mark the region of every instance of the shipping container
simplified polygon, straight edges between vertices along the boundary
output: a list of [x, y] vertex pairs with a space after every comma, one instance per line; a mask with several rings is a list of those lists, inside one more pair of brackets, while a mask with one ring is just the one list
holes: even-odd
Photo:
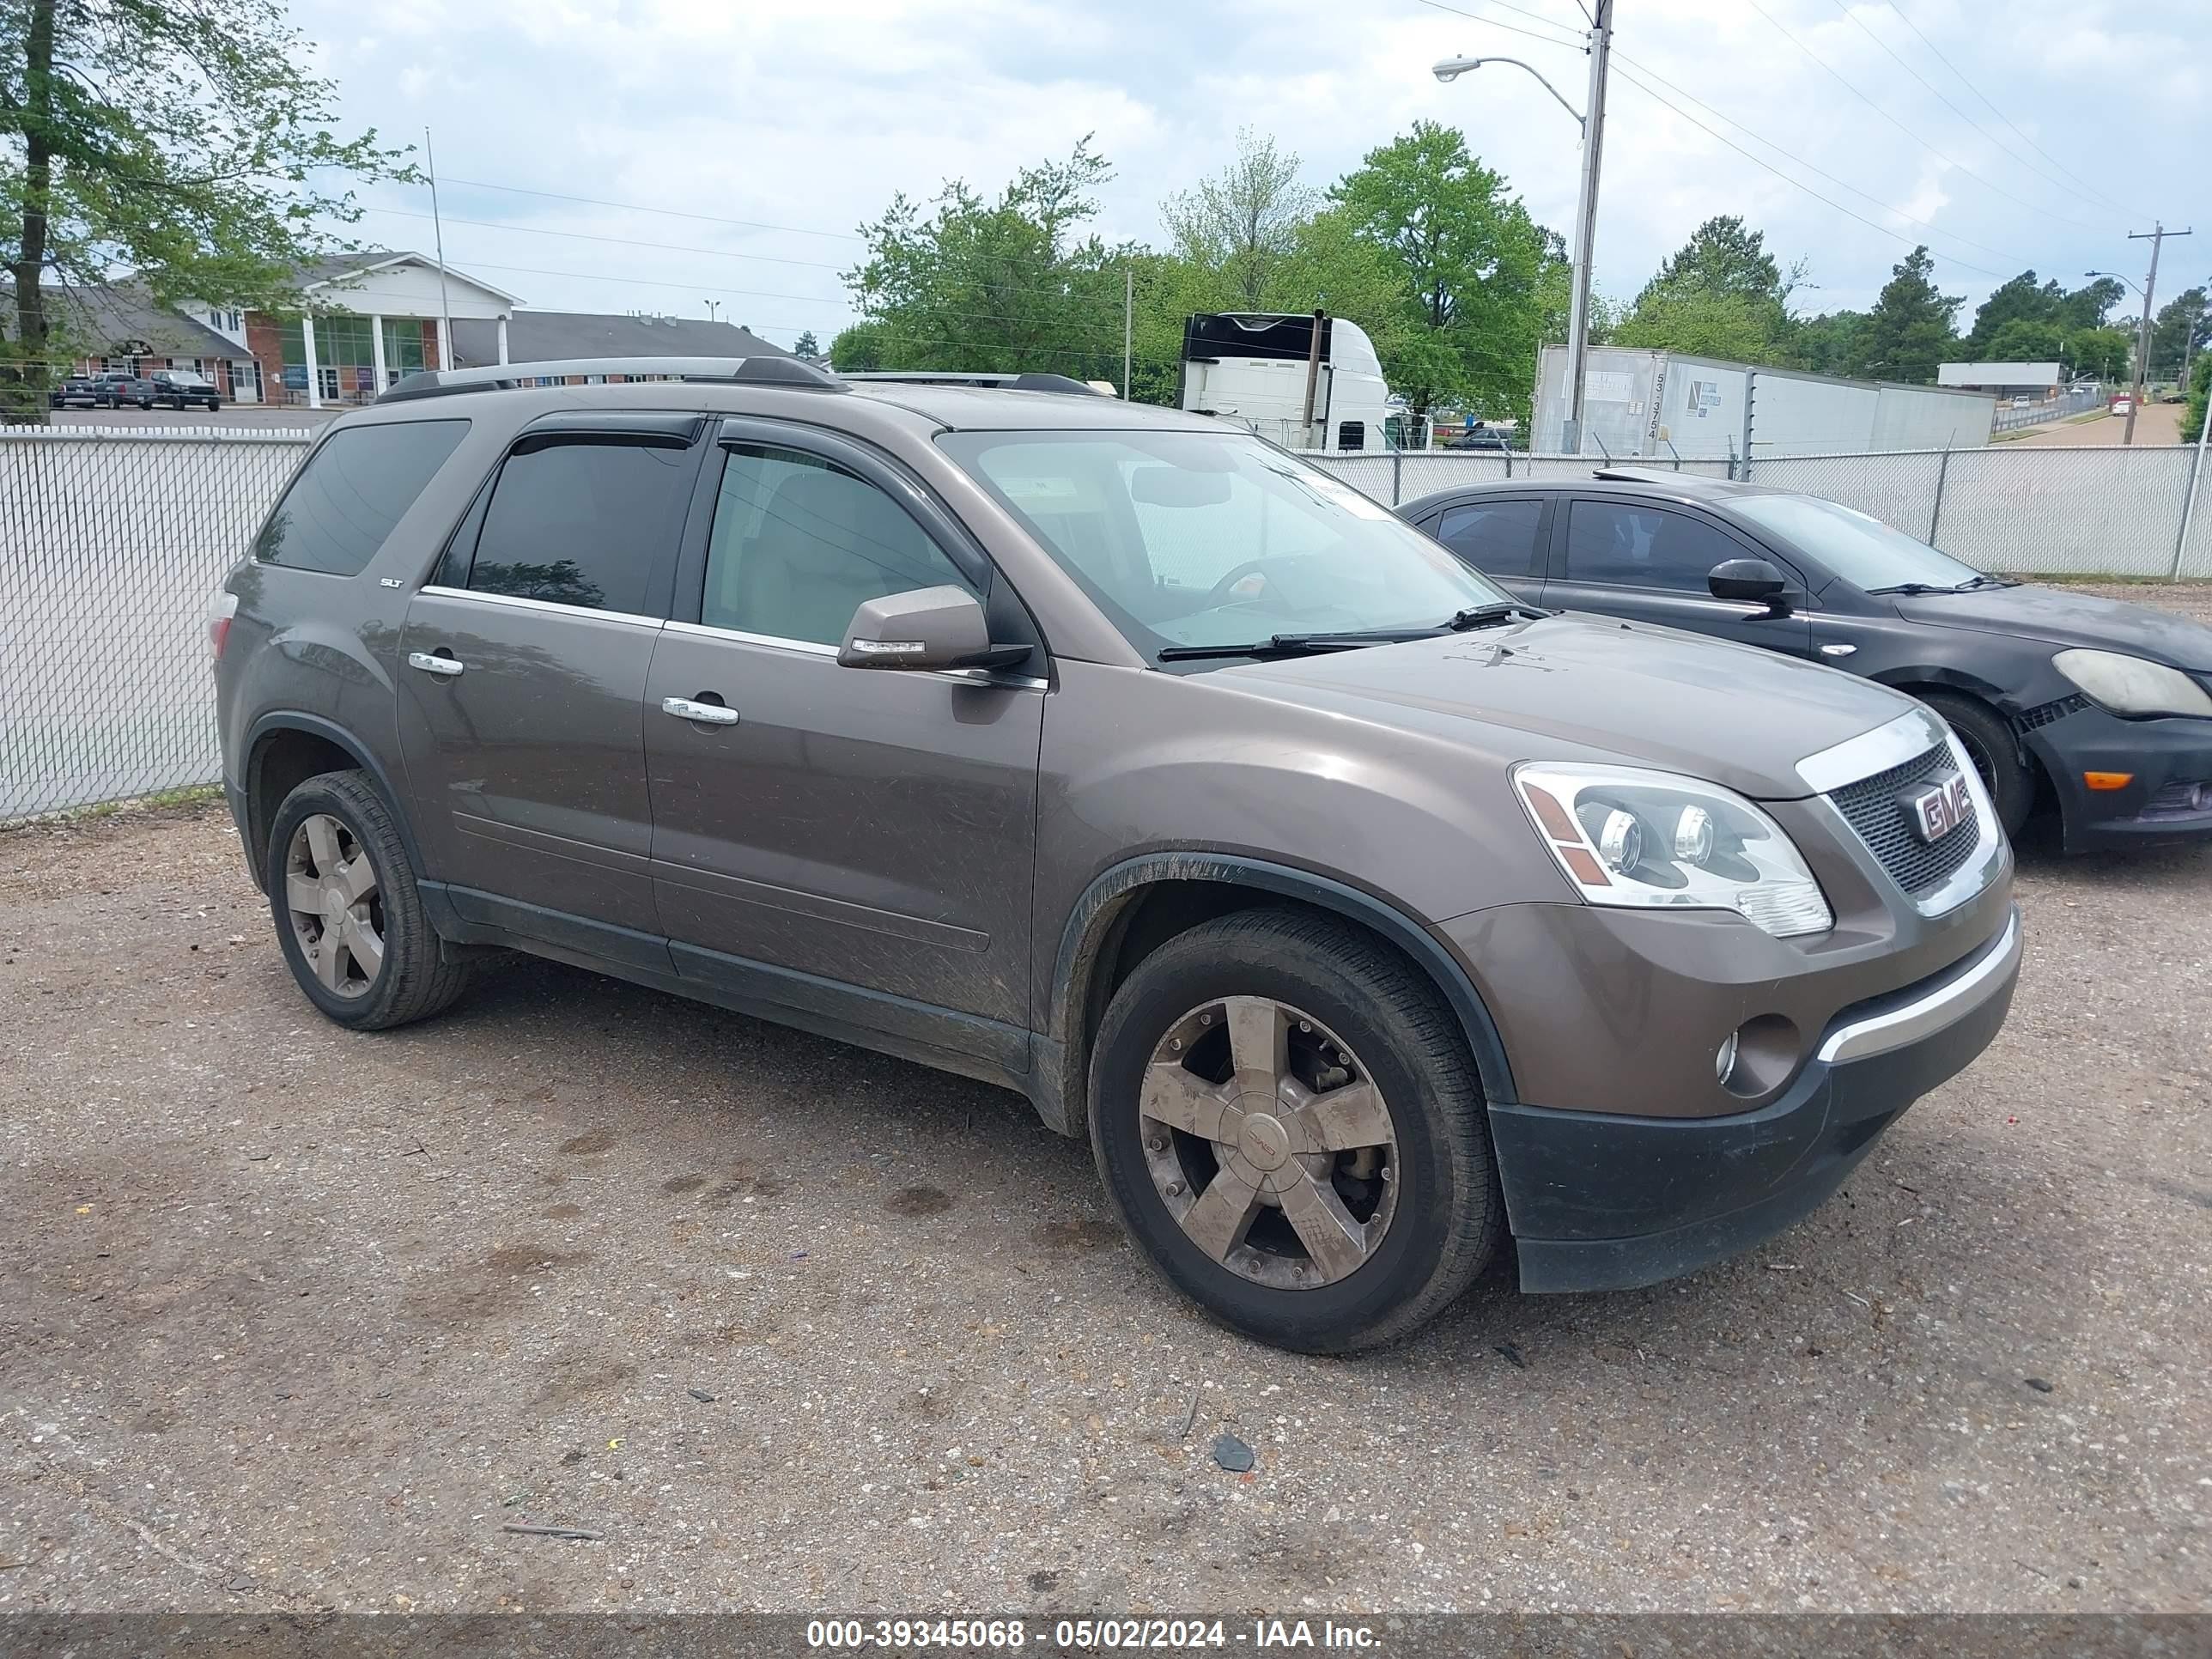
[[[1711, 460], [1778, 455], [1975, 447], [1988, 442], [1996, 400], [1986, 393], [1949, 388], [1850, 380], [1637, 348], [1590, 347], [1586, 359], [1583, 452], [1590, 455]], [[1534, 434], [1539, 451], [1559, 449], [1565, 412], [1566, 349], [1549, 344], [1541, 352]]]

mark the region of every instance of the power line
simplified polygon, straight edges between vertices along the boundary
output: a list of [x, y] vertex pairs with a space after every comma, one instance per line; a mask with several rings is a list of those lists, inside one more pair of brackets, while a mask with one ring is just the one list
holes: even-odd
[[[1418, 3], [1491, 27], [1555, 45], [1571, 45], [1580, 49], [1583, 44], [1579, 38], [1540, 34], [1530, 29], [1462, 9], [1437, 0], [1418, 0]], [[1489, 3], [1545, 23], [1550, 27], [1564, 30], [1565, 27], [1521, 8], [1506, 4], [1504, 0], [1477, 0], [1477, 3]]]
[[1893, 126], [1943, 162], [1994, 192], [2033, 211], [2085, 230], [2098, 232], [2101, 228], [2073, 219], [2023, 198], [1981, 176], [1923, 139], [1839, 72], [1755, 0], [1743, 0], [1759, 15], [1835, 81]]
[[446, 181], [450, 185], [460, 185], [633, 212], [645, 213], [737, 227], [865, 242], [866, 238], [855, 233], [831, 231], [735, 218], [554, 192], [538, 189], [449, 177]]
[[2001, 107], [1988, 98], [1918, 27], [1895, 0], [1887, 0], [1889, 8], [1969, 91], [2033, 149], [2069, 177], [2087, 187], [2087, 183], [2045, 150], [2029, 135], [2017, 126]]
[[1642, 63], [1616, 51], [1615, 60], [1628, 64], [1698, 107], [1802, 167], [1908, 222], [1917, 225], [1936, 235], [2027, 266], [2033, 263], [2003, 249], [1985, 245], [1912, 215], [1824, 169], [1735, 120]]
[[[1917, 246], [1913, 239], [1875, 222], [1805, 185], [1701, 121], [1644, 82], [1630, 71], [1622, 70], [1623, 78], [1712, 137], [1770, 173], [1835, 210], [1899, 242]], [[1963, 269], [2002, 280], [2008, 275], [1947, 255], [1931, 255]]]
[[1881, 37], [1845, 0], [1831, 0], [1831, 3], [1854, 26], [1950, 110], [1997, 146], [2000, 151], [2027, 171], [2069, 195], [2106, 209], [2124, 211], [2119, 204], [2086, 185], [2086, 181], [2076, 179], [2071, 184], [2036, 167], [2009, 147], [1984, 123], [1964, 110]]

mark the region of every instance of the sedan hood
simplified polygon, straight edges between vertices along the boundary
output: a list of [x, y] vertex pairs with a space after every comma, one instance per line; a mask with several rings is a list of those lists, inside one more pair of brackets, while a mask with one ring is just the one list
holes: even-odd
[[1911, 622], [2042, 640], [2056, 647], [2095, 647], [2147, 657], [2172, 666], [2201, 672], [2212, 668], [2212, 629], [2168, 612], [2048, 586], [2027, 584], [2012, 587], [1979, 589], [1955, 594], [1894, 597], [1899, 614]]
[[1508, 758], [1593, 758], [1686, 773], [1761, 799], [1801, 798], [1809, 792], [1795, 768], [1800, 759], [1883, 725], [1916, 705], [1899, 693], [1837, 671], [1671, 629], [1565, 615], [1468, 634], [1244, 665], [1218, 672], [1243, 689], [1278, 688], [1284, 700], [1452, 736], [1475, 722], [1491, 729], [1482, 745]]

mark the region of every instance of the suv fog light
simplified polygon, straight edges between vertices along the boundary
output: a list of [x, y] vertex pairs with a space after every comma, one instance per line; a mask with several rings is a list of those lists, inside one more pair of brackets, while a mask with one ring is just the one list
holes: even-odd
[[1731, 1032], [1720, 1047], [1717, 1054], [1715, 1066], [1717, 1080], [1725, 1085], [1735, 1068], [1739, 1052], [1740, 1033]]

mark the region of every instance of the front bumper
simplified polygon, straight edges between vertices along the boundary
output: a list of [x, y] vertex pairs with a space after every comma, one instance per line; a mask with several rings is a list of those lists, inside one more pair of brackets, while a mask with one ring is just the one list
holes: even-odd
[[[2212, 835], [2212, 720], [2179, 716], [2125, 720], [2089, 706], [2027, 732], [2024, 739], [2051, 781], [2061, 807], [2064, 846], [2069, 852], [2106, 849], [2150, 842]], [[2082, 781], [2085, 772], [2130, 773], [2131, 782], [2118, 791], [2091, 791]], [[2201, 805], [2194, 810], [2175, 800], [2184, 785], [2205, 784]]]
[[1826, 1029], [1812, 1057], [1781, 1096], [1757, 1110], [1723, 1117], [1663, 1118], [1499, 1104], [1491, 1109], [1492, 1133], [1526, 1291], [1616, 1290], [1641, 1286], [1691, 1272], [1738, 1252], [1797, 1221], [1830, 1197], [1871, 1149], [1877, 1136], [1917, 1098], [1965, 1068], [1992, 1040], [2009, 1007], [2022, 953], [2018, 910], [2009, 908], [2002, 931], [1983, 948], [1934, 977], [1845, 1010]]

